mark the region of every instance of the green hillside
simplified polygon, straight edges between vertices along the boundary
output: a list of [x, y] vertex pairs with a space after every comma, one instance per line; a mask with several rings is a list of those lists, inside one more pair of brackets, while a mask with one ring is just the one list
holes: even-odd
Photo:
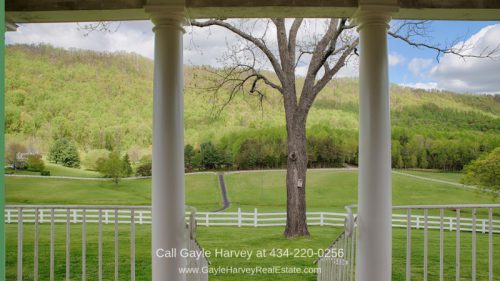
[[[66, 50], [43, 45], [8, 45], [5, 54], [6, 124], [6, 142], [18, 141], [45, 154], [53, 140], [64, 137], [73, 140], [83, 155], [90, 150], [101, 149], [127, 151], [137, 159], [149, 153], [151, 146], [153, 65], [151, 60], [135, 54], [123, 53], [103, 53], [80, 50]], [[393, 163], [395, 167], [418, 167], [457, 170], [480, 154], [500, 145], [500, 97], [423, 91], [391, 85], [391, 101], [393, 136]], [[284, 150], [284, 113], [280, 96], [270, 91], [261, 104], [254, 96], [238, 95], [220, 114], [215, 114], [228, 97], [224, 92], [215, 97], [206, 88], [210, 86], [210, 75], [203, 67], [185, 67], [185, 142], [199, 149], [201, 144], [211, 141], [219, 149], [226, 152], [236, 165], [243, 168], [283, 166]], [[308, 119], [309, 149], [311, 166], [338, 166], [345, 163], [356, 164], [358, 109], [357, 81], [352, 79], [337, 79], [329, 84], [314, 105]], [[325, 152], [333, 152], [337, 154], [328, 156]]]

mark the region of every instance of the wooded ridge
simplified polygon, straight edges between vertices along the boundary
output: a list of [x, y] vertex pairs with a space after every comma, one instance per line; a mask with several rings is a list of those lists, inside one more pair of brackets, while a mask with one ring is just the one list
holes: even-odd
[[[53, 141], [62, 138], [73, 140], [82, 154], [101, 149], [128, 152], [133, 162], [150, 153], [152, 137], [152, 98], [153, 64], [151, 60], [135, 54], [121, 52], [110, 53], [71, 49], [67, 50], [44, 45], [11, 45], [6, 47], [5, 58], [6, 142], [21, 142], [39, 152], [46, 153]], [[459, 94], [442, 91], [426, 91], [391, 85], [392, 149], [394, 167], [415, 167], [460, 170], [463, 165], [500, 145], [500, 96]], [[283, 167], [286, 160], [285, 118], [279, 93], [268, 95], [262, 102], [247, 94], [238, 95], [220, 112], [228, 97], [222, 90], [216, 97], [210, 90], [212, 68], [185, 66], [185, 143], [193, 146], [192, 164], [210, 168], [227, 165], [235, 165], [239, 168], [260, 168]], [[308, 118], [308, 156], [311, 167], [339, 166], [357, 163], [358, 85], [355, 79], [341, 78], [332, 80], [315, 102]], [[215, 163], [195, 159], [203, 146], [214, 153]], [[302, 80], [296, 81], [300, 88]]]

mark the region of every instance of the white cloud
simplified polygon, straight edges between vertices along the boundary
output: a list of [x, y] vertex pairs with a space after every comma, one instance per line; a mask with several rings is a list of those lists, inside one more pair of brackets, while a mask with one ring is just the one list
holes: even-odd
[[431, 65], [432, 65], [433, 61], [432, 59], [418, 58], [413, 58], [408, 65], [408, 68], [413, 75], [417, 77], [423, 77], [425, 71], [427, 71]]
[[[467, 58], [463, 59], [455, 55], [447, 54], [443, 56], [440, 62], [430, 70], [430, 75], [440, 88], [460, 92], [489, 93], [500, 93], [500, 53], [497, 52], [496, 59]], [[500, 24], [485, 27], [465, 41], [456, 45], [464, 44], [467, 48], [463, 53], [470, 55], [478, 55], [483, 54], [489, 50], [492, 50], [500, 46]]]
[[[112, 32], [102, 32], [96, 31], [89, 33], [81, 29], [81, 25], [74, 23], [29, 24], [22, 24], [16, 32], [6, 32], [6, 44], [33, 44], [44, 43], [68, 49], [73, 48], [112, 52], [119, 51], [134, 52], [152, 59], [154, 55], [154, 35], [152, 30], [153, 24], [149, 21], [125, 21], [111, 26]], [[226, 49], [226, 43], [235, 37], [227, 32], [213, 32], [215, 30], [186, 27], [186, 33], [184, 37], [184, 62], [189, 64], [204, 65], [217, 65], [217, 59]], [[88, 33], [88, 37], [84, 35]]]
[[[31, 24], [24, 24], [20, 26], [16, 32], [6, 32], [6, 44], [21, 43], [30, 44], [45, 43], [64, 48], [77, 48], [101, 51], [123, 51], [134, 52], [150, 58], [153, 56], [153, 34], [151, 30], [152, 24], [148, 21], [132, 21], [128, 22], [122, 22], [116, 32], [92, 32], [85, 36], [86, 32], [80, 29], [78, 24], [74, 23]], [[118, 26], [115, 25], [110, 28], [114, 29]]]
[[424, 82], [426, 83], [420, 82], [416, 82], [418, 83], [402, 83], [398, 85], [405, 87], [421, 89], [428, 90], [433, 90], [438, 89], [436, 90], [441, 90], [436, 82]]
[[[6, 44], [33, 44], [44, 43], [68, 49], [74, 48], [113, 52], [118, 51], [134, 52], [152, 59], [154, 55], [154, 35], [152, 30], [153, 24], [149, 21], [126, 21], [119, 23], [114, 23], [111, 27], [112, 32], [102, 32], [96, 31], [89, 33], [81, 29], [77, 23], [26, 24], [22, 24], [16, 32], [6, 32]], [[228, 46], [238, 44], [239, 37], [227, 30], [219, 27], [201, 28], [186, 26], [184, 38], [184, 64], [220, 66], [228, 61], [222, 60], [222, 55], [228, 50]], [[238, 24], [244, 25], [246, 29], [257, 37], [263, 36], [268, 42], [268, 47], [275, 50], [275, 29], [272, 24], [266, 27], [266, 24], [250, 19], [248, 20], [238, 20]], [[299, 42], [303, 42], [317, 39], [324, 30], [325, 26], [325, 20], [315, 20], [311, 19], [304, 21], [304, 28], [300, 30], [298, 37]], [[359, 60], [357, 56], [351, 56], [346, 65], [338, 72], [337, 77], [358, 77]], [[297, 75], [306, 75], [310, 55], [305, 57], [296, 69]], [[396, 54], [390, 54], [391, 65], [400, 63], [403, 58]], [[260, 66], [270, 70], [271, 66], [266, 60], [261, 60], [266, 62]], [[290, 27], [291, 21], [287, 21], [286, 25]], [[351, 36], [357, 36], [354, 32]]]
[[405, 59], [403, 56], [396, 53], [390, 53], [388, 56], [389, 65], [392, 66], [398, 65], [403, 63]]

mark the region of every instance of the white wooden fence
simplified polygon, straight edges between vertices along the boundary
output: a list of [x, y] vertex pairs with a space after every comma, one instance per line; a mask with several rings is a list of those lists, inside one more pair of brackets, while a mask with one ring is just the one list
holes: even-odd
[[[49, 206], [45, 205], [7, 205], [5, 209], [5, 220], [6, 224], [17, 223], [19, 210], [23, 210], [22, 219], [24, 223], [35, 223], [35, 210], [38, 210], [38, 224], [50, 223], [52, 208], [54, 212], [54, 223], [66, 223], [68, 210], [70, 208], [70, 223], [77, 224], [82, 222], [84, 208], [85, 212], [86, 223], [99, 223], [99, 209], [101, 212], [102, 224], [115, 223], [115, 210], [117, 214], [117, 224], [131, 224], [131, 213], [130, 209], [134, 209], [134, 223], [139, 225], [146, 224], [151, 224], [151, 210], [149, 206], [84, 206], [58, 205]], [[217, 226], [257, 227], [286, 226], [286, 212], [259, 212], [257, 208], [250, 212], [242, 211], [240, 207], [236, 212], [196, 212], [197, 225], [210, 227]], [[343, 227], [346, 213], [336, 212], [307, 212], [307, 225]], [[427, 216], [414, 214], [411, 219], [411, 226], [415, 229], [423, 229], [426, 220], [428, 229], [439, 229], [441, 225], [441, 216]], [[393, 214], [393, 228], [407, 228], [407, 214]], [[445, 230], [454, 231], [457, 225], [457, 217], [443, 217]], [[488, 218], [476, 218], [476, 225], [478, 232], [486, 233], [488, 229]], [[460, 218], [460, 231], [472, 231], [472, 218]], [[500, 220], [492, 220], [493, 233], [500, 234]], [[189, 212], [186, 212], [186, 220], [189, 220]]]

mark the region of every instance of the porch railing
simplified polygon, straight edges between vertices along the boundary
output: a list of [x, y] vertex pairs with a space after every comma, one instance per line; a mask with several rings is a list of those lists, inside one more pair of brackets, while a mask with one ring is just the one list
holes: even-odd
[[355, 245], [356, 225], [355, 223], [356, 219], [350, 207], [346, 207], [347, 212], [345, 218], [344, 230], [338, 236], [319, 259], [316, 262], [319, 268], [317, 276], [318, 281], [336, 280], [349, 281], [354, 281], [354, 271], [355, 253], [356, 249]]
[[[430, 255], [429, 247], [430, 233], [434, 238], [438, 233], [439, 257], [431, 257], [439, 260], [439, 270], [437, 274], [440, 281], [452, 279], [449, 272], [445, 274], [445, 232], [455, 232], [454, 241], [446, 241], [455, 245], [455, 250], [450, 254], [454, 255], [454, 279], [459, 281], [461, 277], [463, 242], [462, 237], [464, 233], [470, 234], [470, 280], [494, 280], [493, 238], [496, 234], [500, 234], [500, 220], [494, 220], [494, 209], [500, 209], [500, 204], [483, 204], [481, 205], [422, 205], [394, 206], [392, 224], [394, 228], [406, 228], [405, 280], [429, 280], [429, 265]], [[344, 230], [334, 241], [328, 249], [340, 249], [348, 255], [340, 261], [327, 255], [331, 251], [326, 251], [324, 255], [317, 260], [319, 271], [317, 281], [334, 281], [354, 280], [356, 232], [356, 216], [352, 211], [353, 206], [348, 206]], [[487, 272], [480, 272], [480, 279], [478, 269], [478, 236], [482, 239], [487, 239], [487, 250], [482, 250], [481, 254], [487, 253]], [[422, 265], [418, 268], [413, 267], [415, 255], [411, 252], [416, 250], [423, 250], [422, 258]], [[415, 242], [422, 242], [422, 249], [418, 249]]]
[[[64, 280], [70, 280], [71, 270], [71, 224], [81, 225], [81, 280], [101, 280], [110, 278], [103, 278], [103, 225], [113, 225], [114, 257], [114, 280], [136, 280], [136, 224], [151, 223], [151, 206], [101, 206], [79, 205], [7, 205], [5, 209], [6, 224], [17, 223], [17, 281], [23, 280], [23, 258], [27, 256], [23, 249], [23, 243], [26, 239], [24, 231], [27, 224], [33, 224], [34, 232], [33, 252], [28, 254], [33, 256], [33, 280], [40, 280], [39, 271], [41, 267], [49, 269], [49, 280], [62, 280], [61, 276], [55, 274], [55, 244], [62, 244], [55, 241], [55, 227], [62, 225], [65, 229], [65, 267]], [[88, 240], [89, 235], [87, 228], [90, 224], [97, 225], [97, 261], [96, 276], [89, 276], [87, 260]], [[196, 210], [192, 208], [187, 212], [186, 237], [186, 249], [202, 252], [202, 248], [196, 240]], [[129, 224], [129, 246], [130, 260], [129, 269], [120, 268], [119, 254], [120, 250], [119, 241], [119, 235], [124, 236], [119, 230], [119, 224]], [[188, 258], [187, 266], [191, 268], [198, 267], [199, 271], [193, 270], [187, 272], [187, 281], [203, 281], [208, 280], [208, 272], [201, 267], [208, 267], [208, 261], [204, 256], [200, 259]], [[39, 259], [40, 229], [41, 224], [50, 226], [50, 251], [48, 265]], [[149, 214], [148, 218], [143, 217], [145, 213]], [[127, 274], [120, 272], [127, 270]]]

